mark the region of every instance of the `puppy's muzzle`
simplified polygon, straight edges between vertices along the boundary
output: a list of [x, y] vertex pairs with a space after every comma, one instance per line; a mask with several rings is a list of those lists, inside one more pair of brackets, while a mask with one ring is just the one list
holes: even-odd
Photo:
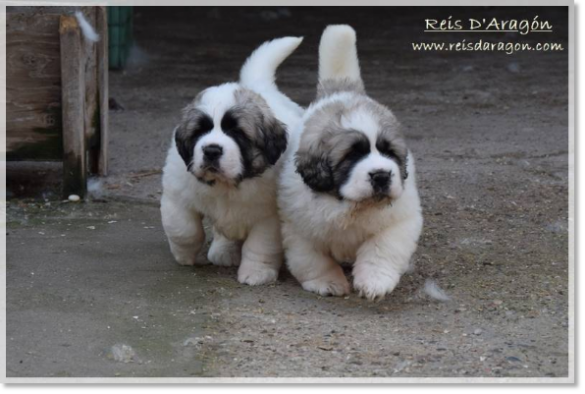
[[202, 148], [204, 159], [205, 164], [209, 166], [215, 166], [218, 164], [219, 160], [223, 154], [223, 148], [216, 144], [211, 144]]
[[391, 172], [389, 171], [377, 170], [379, 171], [369, 172], [370, 178], [370, 182], [373, 188], [375, 193], [378, 194], [387, 193], [389, 189], [391, 181]]

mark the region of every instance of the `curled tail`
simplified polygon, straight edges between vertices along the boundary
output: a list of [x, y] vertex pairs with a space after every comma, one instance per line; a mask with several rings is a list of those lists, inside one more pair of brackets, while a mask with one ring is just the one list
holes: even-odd
[[361, 77], [356, 45], [356, 33], [354, 29], [348, 25], [330, 25], [324, 31], [321, 38], [319, 49], [319, 80], [336, 79], [342, 79], [354, 82], [361, 82]]
[[266, 42], [255, 50], [246, 61], [241, 70], [240, 75], [240, 82], [245, 86], [275, 86], [275, 74], [278, 67], [300, 44], [304, 38], [300, 37], [285, 37]]

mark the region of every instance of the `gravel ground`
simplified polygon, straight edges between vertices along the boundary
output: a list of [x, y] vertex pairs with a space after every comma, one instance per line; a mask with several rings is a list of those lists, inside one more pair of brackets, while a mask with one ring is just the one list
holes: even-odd
[[[477, 39], [469, 35], [423, 35], [423, 19], [433, 16], [474, 16], [538, 17], [552, 21], [554, 30], [545, 41], [567, 43], [566, 12], [561, 9], [508, 8], [505, 15], [493, 7], [459, 10], [367, 9], [320, 8], [314, 10], [293, 7], [250, 10], [210, 8], [136, 9], [136, 48], [128, 70], [110, 73], [111, 97], [125, 109], [111, 112], [111, 175], [101, 182], [101, 203], [60, 203], [51, 192], [59, 166], [24, 171], [17, 165], [8, 165], [9, 190], [7, 252], [7, 376], [241, 376], [513, 377], [563, 377], [568, 375], [568, 52], [502, 54], [491, 52], [432, 53], [411, 51], [411, 41]], [[278, 84], [293, 99], [306, 106], [314, 95], [317, 64], [316, 52], [320, 33], [328, 23], [349, 23], [356, 27], [364, 81], [371, 96], [390, 106], [405, 126], [407, 140], [417, 160], [417, 171], [426, 224], [415, 259], [417, 269], [383, 302], [371, 303], [352, 295], [346, 298], [323, 298], [303, 291], [284, 269], [277, 285], [253, 288], [237, 284], [235, 270], [209, 266], [190, 268], [177, 266], [168, 251], [157, 208], [160, 191], [160, 172], [173, 128], [181, 109], [204, 87], [234, 79], [243, 60], [261, 41], [284, 35], [305, 35], [303, 46], [282, 67]], [[437, 303], [420, 296], [419, 289], [431, 277], [452, 297], [449, 303]], [[23, 199], [33, 189], [50, 202]], [[544, 41], [541, 34], [521, 38], [529, 42]], [[498, 38], [516, 41], [517, 37], [503, 34]]]

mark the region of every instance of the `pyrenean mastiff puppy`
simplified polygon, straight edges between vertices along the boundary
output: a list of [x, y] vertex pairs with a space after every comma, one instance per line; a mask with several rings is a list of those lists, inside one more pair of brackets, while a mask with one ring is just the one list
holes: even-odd
[[407, 147], [398, 122], [391, 111], [366, 95], [360, 74], [356, 45], [355, 31], [347, 25], [328, 26], [322, 36], [319, 51], [319, 78], [317, 98], [306, 111], [299, 125], [299, 130], [292, 134], [280, 181], [279, 204], [287, 266], [305, 290], [324, 295], [343, 295], [349, 293], [350, 285], [339, 263], [353, 263], [353, 286], [360, 295], [372, 300], [381, 298], [393, 290], [408, 267], [422, 228], [422, 215], [415, 179], [414, 159]]
[[276, 280], [283, 258], [280, 226], [277, 207], [277, 179], [282, 163], [279, 159], [287, 148], [288, 130], [296, 126], [304, 110], [277, 89], [275, 82], [276, 68], [301, 44], [302, 38], [286, 37], [264, 43], [248, 59], [241, 70], [239, 83], [227, 83], [203, 90], [183, 111], [182, 119], [176, 128], [163, 172], [163, 193], [161, 203], [162, 222], [174, 257], [182, 266], [207, 262], [196, 259], [206, 239], [201, 219], [206, 216], [212, 224], [213, 240], [207, 255], [208, 262], [223, 266], [239, 266], [238, 280], [249, 285], [265, 284]]

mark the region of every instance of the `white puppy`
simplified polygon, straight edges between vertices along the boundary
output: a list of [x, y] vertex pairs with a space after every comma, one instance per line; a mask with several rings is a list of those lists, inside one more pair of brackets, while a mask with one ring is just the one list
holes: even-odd
[[355, 31], [348, 25], [330, 26], [324, 31], [319, 48], [319, 80], [317, 98], [306, 111], [297, 131], [291, 134], [291, 139], [280, 181], [279, 204], [287, 265], [304, 289], [324, 295], [344, 295], [350, 291], [350, 286], [338, 262], [353, 262], [353, 286], [361, 295], [370, 299], [381, 298], [393, 290], [408, 267], [422, 228], [422, 215], [415, 179], [414, 159], [407, 148], [398, 122], [390, 110], [366, 96], [361, 78], [356, 47]]
[[279, 91], [275, 84], [275, 69], [301, 44], [302, 38], [286, 37], [265, 43], [252, 54], [242, 68], [239, 83], [228, 83], [204, 90], [184, 109], [182, 121], [176, 128], [163, 173], [163, 194], [161, 202], [162, 222], [174, 257], [182, 265], [192, 265], [198, 262], [196, 258], [205, 240], [202, 218], [207, 215], [213, 226], [213, 241], [207, 256], [211, 263], [224, 266], [239, 265], [238, 281], [252, 285], [264, 284], [276, 280], [283, 258], [276, 199], [277, 179], [282, 160], [278, 160], [287, 147], [288, 132], [301, 118], [304, 110]]

